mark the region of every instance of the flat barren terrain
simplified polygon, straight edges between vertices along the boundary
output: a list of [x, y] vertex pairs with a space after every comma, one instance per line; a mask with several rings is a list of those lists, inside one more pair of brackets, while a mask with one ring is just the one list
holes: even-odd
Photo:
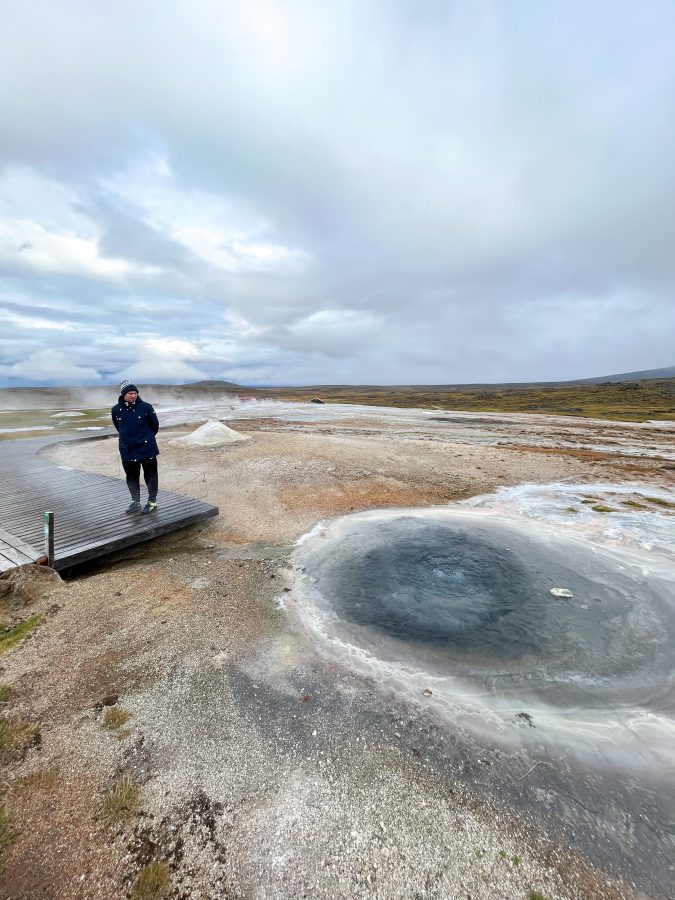
[[[667, 517], [674, 472], [667, 431], [608, 425], [606, 431], [556, 418], [540, 423], [401, 419], [364, 415], [343, 418], [331, 407], [324, 418], [228, 418], [227, 424], [249, 439], [211, 449], [178, 441], [195, 426], [180, 423], [194, 417], [166, 412], [160, 437], [160, 487], [206, 498], [221, 510], [210, 522], [136, 547], [65, 577], [34, 566], [0, 578], [0, 615], [7, 630], [31, 619], [27, 634], [0, 657], [0, 749], [4, 800], [0, 817], [0, 896], [14, 900], [49, 898], [393, 898], [654, 898], [667, 896], [667, 836], [654, 830], [652, 849], [643, 846], [638, 812], [572, 759], [546, 763], [525, 749], [509, 751], [436, 713], [425, 691], [414, 698], [324, 651], [305, 629], [295, 595], [294, 545], [320, 523], [361, 510], [450, 504], [524, 484], [588, 485], [592, 500], [596, 484], [642, 484], [639, 505]], [[55, 443], [47, 452], [53, 463], [121, 477], [116, 440]], [[604, 524], [612, 512], [592, 513]]]

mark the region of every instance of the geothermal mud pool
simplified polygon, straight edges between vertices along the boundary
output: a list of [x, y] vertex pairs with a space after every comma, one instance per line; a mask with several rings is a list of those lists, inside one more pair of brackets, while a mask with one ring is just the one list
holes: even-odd
[[[627, 792], [634, 812], [649, 808], [651, 826], [668, 845], [673, 835], [675, 722], [675, 564], [671, 555], [675, 540], [675, 495], [652, 487], [649, 501], [638, 485], [555, 485], [524, 485], [446, 507], [362, 512], [319, 526], [300, 540], [295, 552], [295, 608], [299, 618], [321, 651], [427, 708], [446, 726], [507, 752], [526, 752], [533, 761], [614, 778]], [[590, 504], [625, 509], [609, 521], [589, 509]]]

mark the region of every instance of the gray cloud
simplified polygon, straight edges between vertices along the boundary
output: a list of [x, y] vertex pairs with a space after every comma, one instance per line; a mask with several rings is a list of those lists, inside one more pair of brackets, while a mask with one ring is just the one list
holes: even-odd
[[156, 229], [151, 227], [129, 213], [117, 211], [103, 205], [91, 208], [89, 212], [104, 229], [98, 242], [99, 250], [103, 256], [126, 259], [162, 268], [177, 269], [188, 269], [195, 264], [194, 256], [187, 248], [176, 241], [168, 238]]
[[201, 376], [266, 382], [434, 382], [557, 379], [673, 364], [675, 261], [670, 245], [675, 221], [675, 119], [675, 12], [669, 2], [568, 4], [564, 11], [536, 2], [338, 4], [318, 6], [308, 0], [231, 2], [96, 5], [74, 0], [56, 6], [40, 1], [7, 12], [0, 42], [0, 251], [2, 328], [0, 382], [37, 382], [80, 379], [132, 370], [162, 381]]

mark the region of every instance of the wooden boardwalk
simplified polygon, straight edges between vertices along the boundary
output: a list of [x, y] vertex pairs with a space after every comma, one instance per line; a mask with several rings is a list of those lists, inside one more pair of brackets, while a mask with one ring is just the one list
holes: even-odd
[[43, 554], [32, 546], [27, 544], [19, 538], [0, 528], [0, 573], [24, 564], [36, 562]]
[[[150, 515], [125, 515], [124, 511], [131, 500], [124, 480], [89, 473], [54, 464], [38, 455], [41, 449], [60, 440], [92, 440], [92, 438], [51, 438], [0, 441], [0, 571], [44, 557], [44, 512], [53, 510], [55, 521], [55, 569], [61, 570], [201, 521], [218, 514], [218, 508], [202, 501], [159, 489], [157, 512]], [[142, 499], [146, 495], [141, 474]], [[160, 487], [162, 474], [160, 456]]]

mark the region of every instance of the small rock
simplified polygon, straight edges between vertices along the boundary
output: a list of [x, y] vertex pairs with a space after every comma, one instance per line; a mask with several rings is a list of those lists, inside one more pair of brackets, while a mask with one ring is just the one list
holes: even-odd
[[427, 688], [423, 690], [422, 694], [427, 697], [432, 696], [433, 691]]
[[535, 727], [532, 717], [529, 713], [525, 712], [520, 712], [516, 714], [516, 718], [522, 719], [524, 721], [531, 727]]
[[99, 701], [94, 705], [94, 709], [99, 712], [105, 707], [113, 706], [118, 702], [119, 698], [119, 694], [110, 694], [105, 696]]

